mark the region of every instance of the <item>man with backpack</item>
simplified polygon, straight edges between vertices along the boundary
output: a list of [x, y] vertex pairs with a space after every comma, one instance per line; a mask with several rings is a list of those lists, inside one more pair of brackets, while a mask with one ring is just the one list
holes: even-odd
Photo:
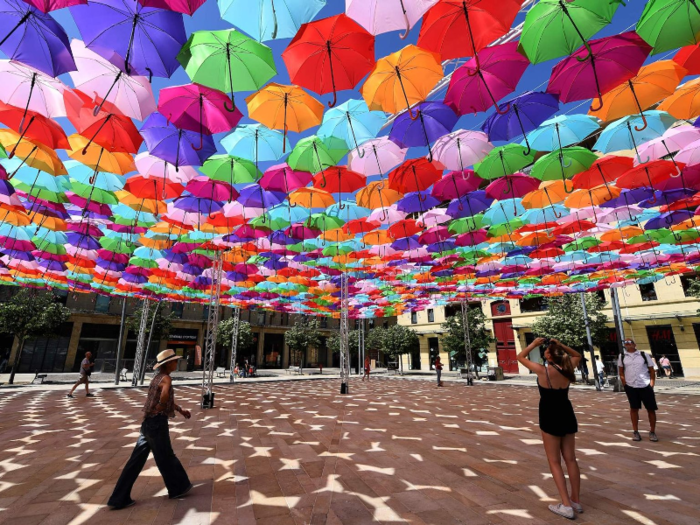
[[626, 338], [623, 342], [625, 350], [618, 358], [619, 375], [627, 396], [630, 406], [630, 413], [633, 429], [633, 441], [642, 441], [638, 428], [639, 420], [639, 411], [643, 403], [648, 414], [650, 426], [649, 440], [657, 443], [658, 438], [655, 432], [657, 406], [653, 389], [656, 377], [655, 370], [651, 359], [647, 354], [636, 349], [635, 341]]

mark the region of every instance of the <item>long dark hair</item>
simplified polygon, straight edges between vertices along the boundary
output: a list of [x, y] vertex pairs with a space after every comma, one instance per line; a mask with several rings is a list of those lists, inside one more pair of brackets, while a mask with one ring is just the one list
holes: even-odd
[[551, 358], [551, 362], [555, 364], [562, 375], [568, 379], [572, 383], [576, 381], [576, 378], [572, 361], [570, 356], [562, 348], [555, 344], [551, 344], [549, 347], [549, 351]]

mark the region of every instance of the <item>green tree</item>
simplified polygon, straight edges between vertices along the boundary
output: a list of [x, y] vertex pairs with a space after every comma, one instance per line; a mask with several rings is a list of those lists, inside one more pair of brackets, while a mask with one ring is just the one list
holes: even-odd
[[[532, 326], [532, 331], [536, 336], [554, 338], [571, 347], [580, 350], [588, 349], [587, 337], [580, 295], [579, 293], [548, 298], [547, 303], [548, 309], [546, 314], [535, 321]], [[585, 302], [593, 344], [598, 347], [606, 341], [607, 331], [607, 317], [602, 311], [605, 305], [604, 301], [596, 294], [586, 293]]]
[[[690, 296], [700, 300], [700, 278], [694, 278], [690, 283], [686, 293], [687, 296]], [[700, 308], [696, 311], [700, 314]]]
[[316, 317], [307, 316], [303, 316], [295, 322], [291, 329], [285, 332], [285, 342], [289, 348], [293, 357], [292, 362], [301, 364], [301, 357], [308, 347], [320, 348], [321, 342], [321, 335], [319, 331], [319, 324]]
[[415, 331], [408, 327], [400, 325], [393, 325], [383, 329], [379, 338], [381, 345], [380, 349], [386, 354], [397, 359], [401, 356], [410, 352], [419, 345], [419, 340]]
[[[168, 337], [172, 329], [172, 323], [177, 317], [174, 312], [170, 311], [166, 314], [162, 304], [157, 302], [150, 305], [146, 327], [146, 342], [157, 343], [161, 340]], [[143, 313], [143, 308], [139, 307], [127, 321], [127, 328], [137, 334], [138, 334]], [[151, 358], [150, 353], [150, 345], [147, 351], [147, 359]], [[153, 328], [153, 332], [151, 335], [151, 328]]]
[[[486, 361], [489, 350], [489, 346], [494, 340], [485, 326], [486, 317], [480, 307], [469, 307], [467, 311], [469, 327], [469, 336], [472, 353], [473, 362], [478, 367], [482, 366]], [[449, 356], [459, 362], [467, 362], [465, 344], [463, 316], [460, 312], [458, 315], [448, 317], [445, 322], [441, 325], [446, 332], [441, 341], [443, 347], [447, 352]]]
[[[350, 330], [348, 334], [349, 347], [350, 355], [352, 356], [357, 355], [358, 351], [359, 341], [359, 330]], [[328, 348], [330, 349], [332, 353], [336, 353], [340, 352], [340, 334], [337, 330], [328, 338], [327, 343]]]
[[23, 288], [8, 300], [0, 305], [0, 332], [16, 336], [19, 344], [12, 367], [9, 384], [13, 384], [26, 340], [33, 337], [52, 335], [61, 324], [67, 321], [70, 315], [70, 310], [59, 303], [51, 293]]
[[[237, 352], [246, 352], [253, 349], [255, 337], [252, 331], [250, 323], [240, 320], [238, 330], [238, 335]], [[217, 343], [227, 348], [231, 348], [233, 336], [233, 328], [234, 322], [233, 317], [231, 317], [219, 323], [217, 333]]]

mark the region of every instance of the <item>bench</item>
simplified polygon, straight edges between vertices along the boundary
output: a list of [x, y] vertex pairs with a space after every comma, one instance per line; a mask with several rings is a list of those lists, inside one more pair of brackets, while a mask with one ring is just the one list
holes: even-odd
[[40, 384], [42, 384], [44, 383], [44, 379], [47, 378], [47, 373], [41, 374], [37, 372], [36, 371], [35, 376], [31, 383], [34, 384], [34, 382], [38, 379], [40, 379]]
[[392, 373], [397, 374], [399, 369], [398, 362], [389, 362], [387, 365], [387, 371]]
[[294, 374], [303, 375], [302, 367], [298, 366], [291, 366], [287, 369], [285, 369], [285, 373], [288, 374]]
[[215, 371], [217, 377], [221, 378], [225, 377], [226, 373], [225, 367], [217, 367]]
[[471, 371], [467, 368], [460, 368], [460, 378], [463, 379], [475, 379], [476, 375], [474, 371]]
[[120, 372], [120, 380], [127, 381], [128, 381], [127, 375], [128, 371], [128, 369], [127, 368], [123, 368]]

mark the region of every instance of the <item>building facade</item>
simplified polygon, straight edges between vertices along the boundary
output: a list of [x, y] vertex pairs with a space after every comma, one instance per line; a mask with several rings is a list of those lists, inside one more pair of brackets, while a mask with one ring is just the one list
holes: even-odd
[[[676, 377], [700, 378], [700, 301], [685, 294], [693, 276], [675, 276], [649, 284], [630, 286], [618, 289], [619, 298], [625, 336], [634, 339], [638, 348], [658, 358], [664, 354], [671, 360]], [[535, 338], [530, 328], [537, 318], [545, 313], [547, 301], [539, 297], [525, 300], [502, 300], [480, 302], [487, 319], [487, 326], [496, 342], [489, 347], [488, 366], [501, 366], [506, 374], [528, 374], [528, 370], [518, 364], [516, 355]], [[450, 363], [451, 368], [456, 368], [458, 364], [451, 362], [441, 344], [442, 324], [450, 315], [461, 315], [460, 304], [405, 314], [399, 317], [399, 324], [409, 326], [419, 334], [420, 348], [417, 354], [404, 356], [404, 368], [420, 370], [431, 370], [435, 355], [439, 352], [443, 363]], [[609, 337], [605, 344], [595, 349], [597, 355], [601, 355], [609, 373], [615, 372], [615, 364], [619, 349], [610, 303], [610, 290], [598, 292], [606, 302], [605, 312], [609, 322]], [[531, 359], [540, 359], [539, 355], [530, 355]]]

